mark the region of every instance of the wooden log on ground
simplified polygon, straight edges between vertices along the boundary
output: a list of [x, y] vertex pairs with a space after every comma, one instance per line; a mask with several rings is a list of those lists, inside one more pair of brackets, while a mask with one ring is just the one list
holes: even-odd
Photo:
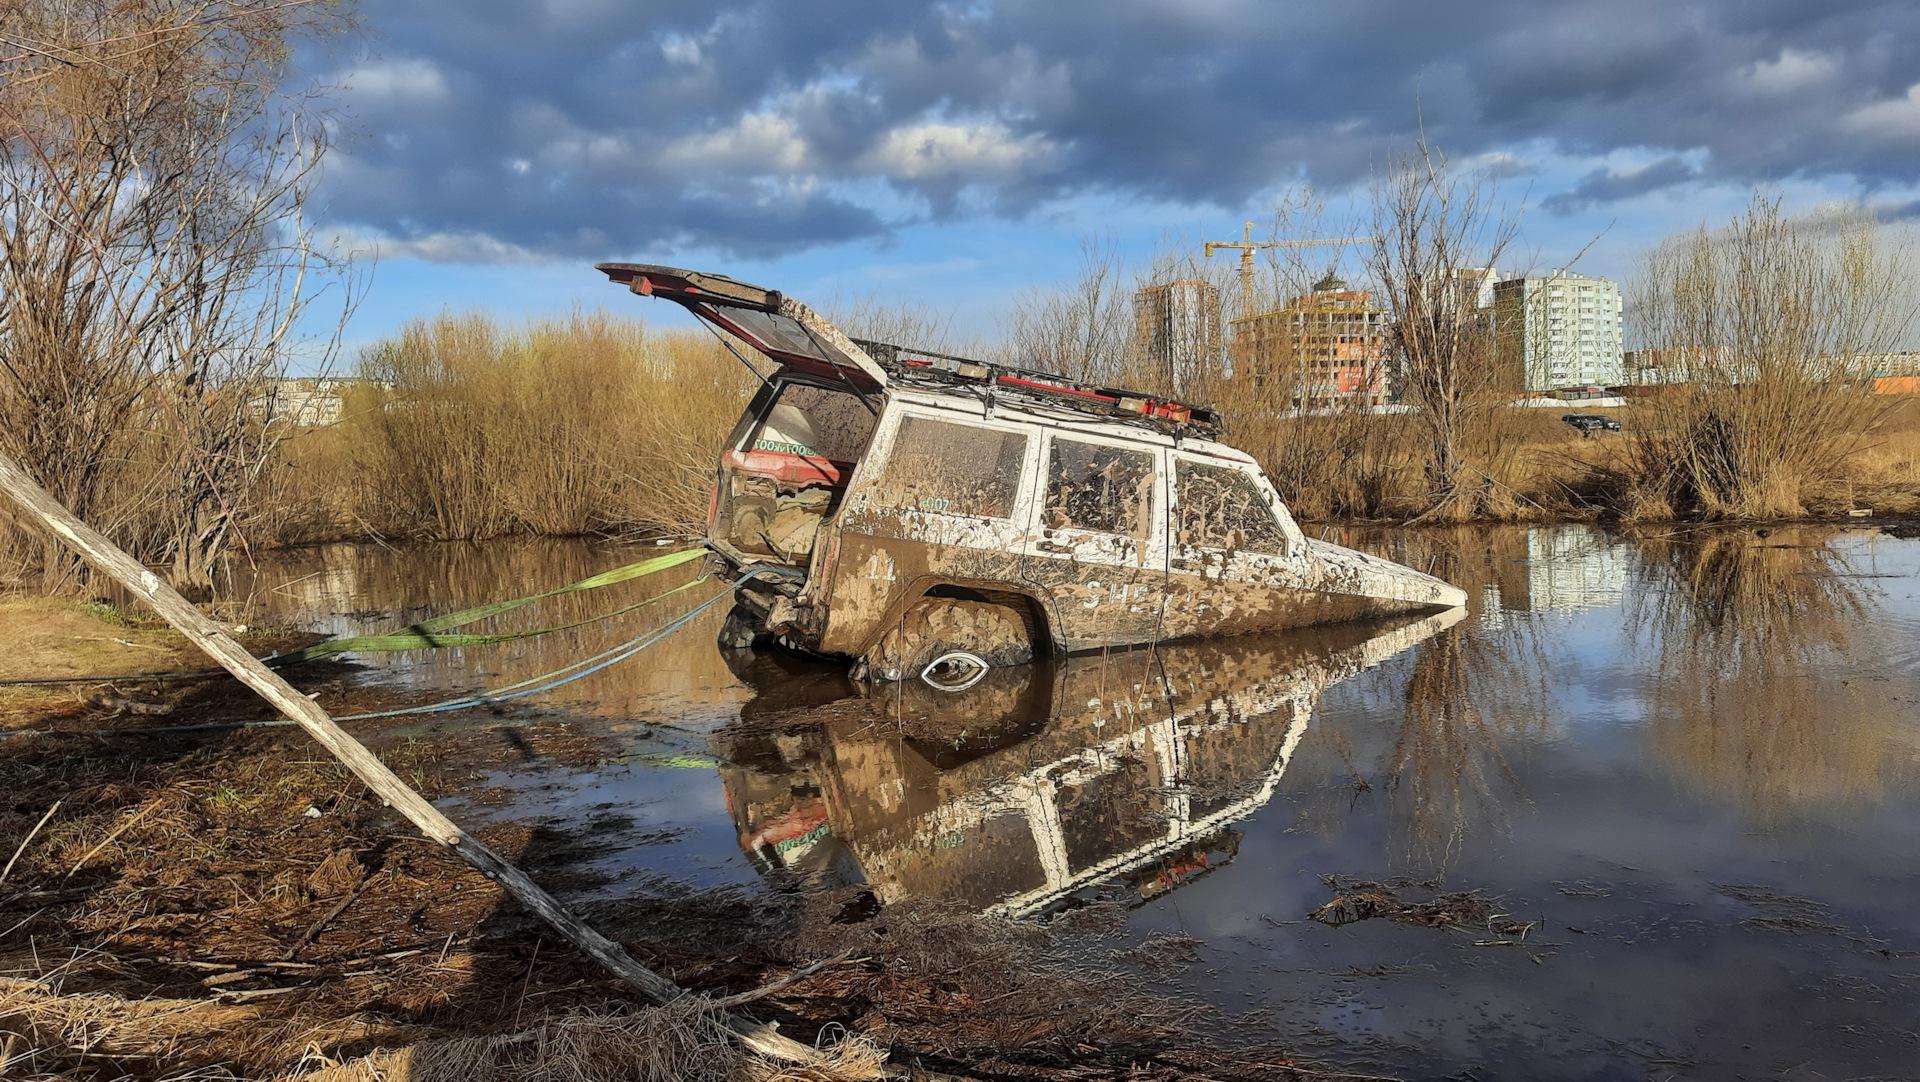
[[[0, 487], [35, 520], [62, 539], [93, 566], [124, 586], [222, 666], [310, 734], [369, 787], [429, 837], [502, 886], [504, 890], [585, 953], [658, 1004], [691, 994], [633, 959], [620, 945], [599, 934], [504, 858], [466, 833], [391, 771], [374, 754], [334, 722], [326, 711], [252, 656], [221, 624], [202, 613], [157, 575], [69, 511], [8, 456], [0, 452]], [[778, 1034], [771, 1025], [729, 1015], [727, 1023], [748, 1048], [767, 1056], [795, 1062], [820, 1063], [816, 1050]]]

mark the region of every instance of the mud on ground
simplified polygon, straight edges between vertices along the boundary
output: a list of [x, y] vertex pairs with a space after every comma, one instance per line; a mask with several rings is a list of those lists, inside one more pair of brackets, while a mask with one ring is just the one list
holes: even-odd
[[[0, 1076], [19, 1079], [593, 1077], [526, 1060], [528, 1047], [597, 1049], [596, 1057], [656, 1044], [661, 1017], [525, 914], [484, 877], [431, 845], [297, 730], [269, 728], [138, 736], [54, 735], [0, 741], [0, 858], [17, 857], [0, 882]], [[758, 990], [824, 958], [836, 961], [739, 1007], [805, 1042], [856, 1034], [892, 1051], [894, 1063], [976, 1078], [1273, 1078], [1295, 1070], [1275, 1049], [1225, 1049], [1199, 1036], [1222, 1023], [1196, 1007], [1146, 990], [1143, 977], [1100, 938], [1118, 919], [1095, 910], [1055, 924], [985, 920], [934, 906], [879, 907], [862, 891], [695, 891], [660, 888], [583, 908], [588, 919], [684, 987], [719, 998]], [[589, 764], [612, 750], [561, 716], [471, 714], [403, 736], [359, 734], [398, 774], [431, 796], [487, 801], [486, 769], [535, 758]], [[163, 689], [169, 716], [126, 715], [64, 697], [6, 704], [0, 728], [82, 730], [264, 719], [267, 711], [231, 680]], [[568, 866], [586, 840], [521, 825], [479, 829], [480, 836], [553, 890], [586, 885]], [[339, 713], [394, 705], [383, 693], [347, 689], [333, 670], [309, 668], [303, 687]], [[742, 1065], [705, 1055], [705, 1077]]]

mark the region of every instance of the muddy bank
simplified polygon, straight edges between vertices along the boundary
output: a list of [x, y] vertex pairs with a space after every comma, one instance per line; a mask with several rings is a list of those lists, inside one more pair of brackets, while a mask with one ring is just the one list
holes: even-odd
[[[0, 1075], [11, 1078], [438, 1078], [446, 1063], [553, 1071], [558, 1065], [527, 1060], [529, 1042], [593, 1049], [582, 1068], [590, 1078], [660, 1037], [662, 1017], [520, 910], [482, 875], [440, 851], [293, 728], [170, 729], [268, 721], [269, 711], [233, 681], [214, 680], [110, 687], [120, 702], [91, 702], [62, 688], [28, 688], [6, 703], [0, 755], [0, 850], [14, 858], [0, 882]], [[585, 916], [646, 964], [706, 997], [751, 995], [749, 1010], [803, 1042], [837, 1042], [852, 1034], [897, 1062], [968, 1077], [1179, 1078], [1203, 1067], [1215, 1078], [1266, 1077], [1289, 1062], [1280, 1051], [1252, 1044], [1229, 1051], [1199, 1036], [1200, 1004], [1147, 990], [1113, 933], [1121, 915], [1093, 910], [1064, 925], [984, 919], [942, 902], [882, 904], [861, 887], [806, 889], [798, 878], [774, 891], [704, 887], [656, 879], [580, 905]], [[685, 732], [651, 732], [558, 708], [497, 708], [349, 725], [399, 776], [477, 827], [476, 834], [553, 889], [580, 897], [608, 884], [590, 866], [600, 837], [632, 826], [618, 806], [604, 806], [578, 830], [487, 816], [517, 799], [503, 774], [588, 772], [614, 763], [685, 758]], [[30, 601], [6, 611], [28, 643], [7, 669], [66, 674], [198, 669], [204, 663], [163, 629], [125, 614]], [[417, 702], [427, 689], [380, 682], [357, 664], [328, 663], [294, 669], [295, 684], [339, 712], [374, 711]], [[299, 645], [318, 636], [286, 630], [249, 632], [262, 652]], [[724, 1042], [699, 1057], [704, 1078], [739, 1059]], [[701, 1034], [698, 1016], [672, 1016], [675, 1040]]]
[[[1, 886], [0, 1029], [9, 1033], [7, 1077], [159, 1078], [217, 1066], [237, 1077], [275, 1077], [423, 1042], [519, 1031], [578, 1013], [631, 1017], [641, 1006], [623, 986], [546, 934], [475, 871], [441, 853], [302, 739], [260, 730], [197, 737], [41, 738], [4, 749], [0, 780], [10, 798], [0, 816], [9, 851], [59, 802]], [[751, 1009], [803, 1042], [851, 1031], [894, 1051], [896, 1061], [982, 1077], [1182, 1077], [1203, 1066], [1213, 1077], [1272, 1077], [1253, 1065], [1281, 1063], [1273, 1049], [1224, 1050], [1193, 1038], [1198, 1005], [1145, 991], [1109, 941], [1113, 914], [1087, 913], [1069, 927], [980, 919], [944, 904], [878, 906], [867, 890], [749, 892], [663, 887], [584, 907], [588, 917], [642, 960], [693, 990], [718, 997], [750, 992], [827, 958], [826, 967], [756, 999]], [[372, 743], [393, 769], [432, 795], [488, 803], [487, 770], [504, 762], [588, 766], [609, 748], [563, 717], [520, 717]], [[555, 890], [591, 886], [572, 866], [593, 838], [519, 826], [493, 826], [478, 833]]]

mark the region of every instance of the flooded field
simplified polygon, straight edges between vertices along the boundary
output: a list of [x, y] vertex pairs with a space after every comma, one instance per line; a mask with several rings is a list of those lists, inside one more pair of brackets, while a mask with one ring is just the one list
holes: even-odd
[[[956, 695], [909, 683], [866, 699], [838, 668], [777, 653], [718, 649], [723, 603], [638, 657], [524, 701], [608, 739], [617, 751], [586, 767], [527, 758], [487, 779], [510, 795], [503, 805], [445, 804], [463, 822], [509, 820], [576, 837], [582, 896], [603, 902], [679, 884], [771, 891], [864, 884], [876, 905], [932, 897], [990, 913], [1042, 917], [1106, 906], [1139, 947], [1137, 980], [1218, 1006], [1223, 1039], [1282, 1042], [1358, 1071], [1414, 1078], [1913, 1078], [1920, 1048], [1920, 542], [1866, 529], [1796, 527], [1625, 538], [1583, 526], [1461, 532], [1351, 531], [1341, 541], [1437, 572], [1470, 591], [1472, 608], [1431, 617], [1093, 656], [1003, 673]], [[480, 602], [554, 587], [655, 551], [545, 542], [398, 549], [340, 546], [280, 554], [236, 583], [237, 593], [273, 619], [337, 635], [377, 631]], [[718, 589], [707, 582], [607, 622], [494, 646], [357, 657], [364, 667], [343, 678], [433, 699], [533, 678], [683, 618]], [[677, 578], [560, 597], [502, 619], [494, 630], [570, 624], [687, 580]], [[512, 707], [501, 707], [500, 740], [513, 740]], [[396, 729], [432, 727], [430, 715], [397, 720]]]

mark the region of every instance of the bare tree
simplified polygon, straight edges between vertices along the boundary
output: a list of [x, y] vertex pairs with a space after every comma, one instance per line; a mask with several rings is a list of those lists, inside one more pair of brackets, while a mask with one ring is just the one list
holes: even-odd
[[1065, 287], [1015, 301], [1005, 344], [1012, 362], [1091, 381], [1110, 381], [1123, 372], [1133, 352], [1131, 306], [1122, 259], [1114, 242], [1090, 237], [1082, 240], [1082, 265], [1079, 280]]
[[[275, 439], [270, 384], [327, 260], [319, 254], [301, 211], [326, 142], [313, 97], [282, 93], [295, 43], [342, 28], [346, 19], [335, 6], [299, 0], [247, 6], [225, 0], [41, 0], [0, 6], [0, 391], [0, 444], [80, 517], [99, 523], [148, 562], [169, 562], [177, 583], [208, 586], [214, 561], [231, 540]], [[71, 566], [50, 541], [40, 569], [55, 581]]]
[[1805, 513], [1807, 500], [1837, 479], [1838, 468], [1873, 422], [1871, 379], [1877, 359], [1903, 344], [1915, 320], [1911, 250], [1861, 207], [1843, 208], [1800, 219], [1783, 214], [1779, 198], [1757, 193], [1744, 212], [1719, 231], [1701, 230], [1671, 238], [1644, 257], [1628, 308], [1632, 335], [1657, 358], [1673, 389], [1650, 400], [1651, 418], [1634, 434], [1623, 501], [1629, 517], [1664, 518], [1679, 515], [1743, 518], [1790, 517]]
[[1487, 494], [1484, 477], [1473, 465], [1469, 447], [1496, 404], [1500, 383], [1492, 334], [1478, 306], [1478, 278], [1469, 289], [1455, 272], [1495, 266], [1517, 232], [1517, 218], [1498, 205], [1492, 182], [1485, 177], [1465, 174], [1423, 139], [1411, 152], [1395, 161], [1373, 192], [1375, 245], [1369, 267], [1393, 321], [1406, 401], [1415, 407], [1428, 447], [1426, 470], [1433, 501], [1427, 515], [1444, 521], [1471, 518]]

